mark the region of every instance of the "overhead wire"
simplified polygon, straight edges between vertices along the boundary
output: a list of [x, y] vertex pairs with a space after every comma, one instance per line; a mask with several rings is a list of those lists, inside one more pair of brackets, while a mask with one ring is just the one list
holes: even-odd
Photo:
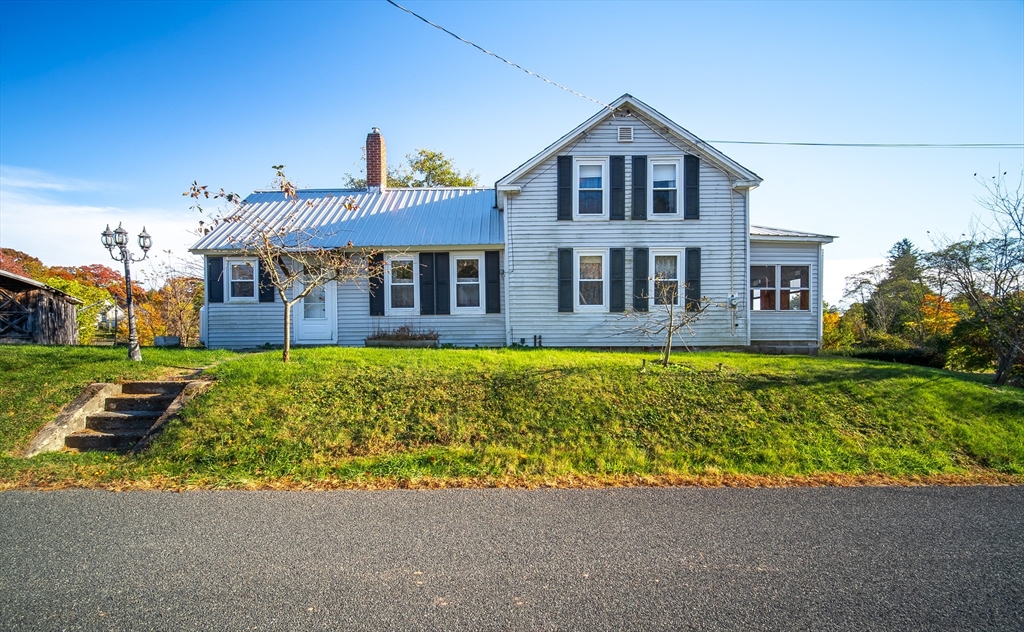
[[[804, 142], [751, 141], [737, 140], [708, 140], [703, 143], [784, 146], [833, 147], [876, 148], [916, 148], [939, 149], [1024, 149], [1024, 143], [942, 143], [938, 144], [920, 143], [838, 143]], [[391, 5], [462, 42], [523, 72], [571, 94], [597, 104], [615, 114], [611, 105], [571, 89], [530, 70], [463, 37], [403, 6], [392, 0], [385, 0]]]
[[385, 0], [390, 4], [399, 9], [415, 17], [429, 25], [444, 32], [458, 40], [477, 49], [482, 52], [547, 83], [572, 94], [595, 103], [609, 110], [614, 109], [608, 104], [573, 90], [567, 87], [557, 83], [527, 69], [505, 58], [478, 45], [431, 21], [409, 9], [391, 0]]

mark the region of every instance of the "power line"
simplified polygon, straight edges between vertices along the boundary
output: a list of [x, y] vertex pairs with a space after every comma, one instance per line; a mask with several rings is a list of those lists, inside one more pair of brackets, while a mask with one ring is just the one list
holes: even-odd
[[521, 66], [468, 40], [465, 39], [443, 27], [398, 4], [392, 0], [385, 0], [391, 5], [415, 17], [429, 25], [444, 32], [458, 40], [477, 49], [482, 52], [545, 82], [572, 94], [595, 103], [609, 110], [613, 110], [610, 105], [575, 91], [569, 88], [548, 79]]
[[[952, 144], [902, 143], [831, 143], [752, 141], [730, 140], [710, 140], [701, 142], [720, 144], [733, 144], [785, 146], [832, 147], [889, 148], [930, 148], [953, 149], [1024, 149], [1024, 143], [974, 143]], [[608, 104], [573, 90], [556, 82], [552, 81], [476, 44], [437, 24], [392, 0], [385, 0], [391, 5], [415, 17], [425, 23], [482, 52], [562, 90], [597, 104], [614, 113], [613, 108]]]
[[848, 147], [877, 148], [912, 148], [983, 149], [999, 148], [1016, 149], [1024, 149], [1024, 144], [1018, 143], [972, 143], [950, 144], [904, 143], [830, 143], [796, 142], [749, 141], [731, 140], [708, 140], [707, 143], [724, 144], [769, 145], [786, 146]]

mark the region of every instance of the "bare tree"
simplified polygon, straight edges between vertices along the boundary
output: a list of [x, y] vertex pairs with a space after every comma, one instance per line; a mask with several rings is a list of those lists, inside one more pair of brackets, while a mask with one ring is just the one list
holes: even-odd
[[1024, 370], [1024, 172], [1015, 188], [1006, 185], [1005, 172], [990, 179], [978, 179], [988, 192], [977, 202], [992, 214], [988, 219], [975, 218], [958, 241], [944, 237], [935, 240], [938, 250], [931, 255], [931, 263], [947, 281], [954, 292], [967, 301], [977, 319], [987, 328], [996, 359], [995, 384], [1005, 384], [1013, 378], [1021, 381]]
[[[207, 187], [194, 182], [184, 194], [196, 201], [191, 208], [205, 214], [201, 204], [205, 199], [224, 199], [228, 208], [209, 216], [210, 222], [200, 221], [199, 233], [205, 235], [226, 224], [232, 225], [227, 239], [234, 252], [257, 258], [268, 282], [277, 291], [284, 308], [284, 335], [283, 362], [290, 361], [292, 307], [317, 288], [331, 281], [339, 283], [352, 282], [382, 274], [383, 265], [375, 250], [357, 247], [350, 241], [338, 248], [317, 246], [332, 235], [307, 225], [302, 221], [301, 205], [312, 206], [311, 201], [302, 202], [295, 185], [285, 176], [283, 164], [272, 167], [275, 172], [274, 188], [279, 189], [293, 206], [290, 212], [270, 218], [262, 216], [239, 195], [224, 190], [211, 194]], [[346, 209], [356, 209], [354, 198], [349, 197], [342, 202]]]
[[201, 261], [194, 257], [176, 257], [171, 250], [166, 250], [164, 259], [153, 259], [149, 269], [142, 271], [143, 280], [154, 290], [149, 295], [149, 304], [140, 306], [142, 311], [155, 311], [159, 313], [159, 319], [166, 334], [179, 337], [182, 345], [186, 347], [195, 346], [198, 342], [200, 323], [200, 311], [203, 301], [203, 270]]
[[[630, 309], [623, 317], [629, 324], [616, 335], [634, 335], [642, 339], [662, 339], [662, 355], [661, 362], [663, 366], [668, 366], [673, 347], [679, 339], [683, 348], [688, 348], [685, 342], [681, 342], [679, 334], [687, 333], [691, 336], [697, 335], [696, 327], [705, 316], [711, 307], [725, 305], [714, 303], [706, 297], [695, 299], [686, 299], [680, 291], [680, 281], [670, 280], [655, 276], [654, 284], [655, 305], [648, 311]], [[686, 284], [681, 285], [686, 288]]]

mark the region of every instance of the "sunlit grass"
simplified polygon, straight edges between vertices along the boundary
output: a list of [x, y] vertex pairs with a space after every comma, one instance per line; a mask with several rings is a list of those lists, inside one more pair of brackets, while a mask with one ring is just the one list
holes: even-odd
[[[248, 355], [211, 369], [219, 383], [170, 425], [148, 452], [138, 456], [63, 453], [0, 461], [0, 478], [48, 482], [83, 476], [102, 481], [137, 481], [159, 476], [184, 484], [237, 487], [270, 480], [325, 481], [595, 477], [727, 474], [765, 476], [810, 476], [835, 473], [903, 476], [964, 473], [981, 470], [1024, 475], [1024, 391], [991, 387], [981, 380], [944, 371], [839, 358], [784, 357], [718, 353], [681, 354], [668, 369], [652, 364], [653, 355], [556, 350], [405, 350], [322, 348], [295, 350], [292, 364], [281, 364], [278, 352]], [[63, 370], [80, 377], [49, 388], [44, 409], [51, 410], [62, 396], [68, 400], [95, 374], [127, 376], [146, 369], [65, 356]], [[8, 419], [19, 387], [23, 397], [33, 397], [41, 371], [24, 367], [44, 352], [33, 350], [0, 395], [0, 415]], [[6, 450], [25, 442], [34, 427], [22, 423], [4, 425]], [[153, 363], [205, 364], [230, 354], [189, 359], [151, 355]]]

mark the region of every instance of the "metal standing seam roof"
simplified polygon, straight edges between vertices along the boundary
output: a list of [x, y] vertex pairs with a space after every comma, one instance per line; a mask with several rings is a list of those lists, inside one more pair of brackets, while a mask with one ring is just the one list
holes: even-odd
[[809, 240], [830, 242], [835, 239], [835, 236], [812, 233], [792, 230], [750, 225], [750, 232], [751, 238], [762, 237], [787, 238], [793, 238], [805, 240]]
[[[494, 188], [409, 188], [405, 189], [387, 189], [383, 192], [346, 189], [299, 189], [297, 202], [286, 198], [283, 192], [274, 190], [255, 191], [244, 199], [251, 211], [268, 223], [268, 227], [278, 226], [294, 215], [296, 226], [315, 234], [308, 246], [325, 248], [344, 247], [351, 241], [356, 247], [383, 248], [453, 246], [491, 246], [504, 244], [503, 223], [500, 212], [494, 207]], [[193, 252], [235, 249], [231, 239], [240, 237], [246, 229], [238, 224], [223, 224], [192, 246]], [[351, 198], [355, 204], [353, 211], [345, 208], [345, 200]]]

